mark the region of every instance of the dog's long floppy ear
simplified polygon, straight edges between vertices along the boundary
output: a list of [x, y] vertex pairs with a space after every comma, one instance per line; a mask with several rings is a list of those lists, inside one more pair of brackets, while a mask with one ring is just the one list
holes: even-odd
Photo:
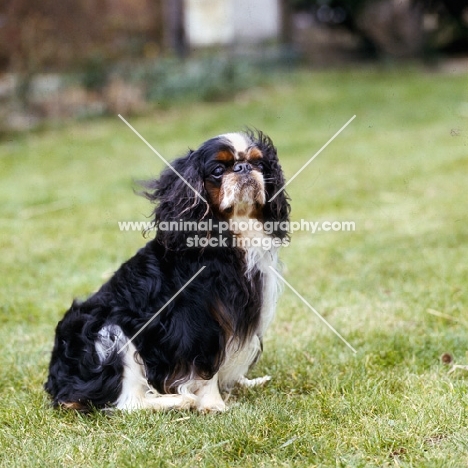
[[187, 155], [172, 162], [170, 167], [165, 168], [158, 179], [142, 183], [145, 189], [143, 195], [157, 205], [153, 212], [155, 226], [158, 230], [157, 239], [164, 244], [166, 248], [177, 250], [185, 245], [186, 237], [191, 234], [183, 230], [170, 228], [169, 223], [174, 222], [195, 221], [201, 221], [210, 211], [207, 201], [208, 197], [204, 185], [202, 170], [203, 166], [199, 152], [191, 150]]
[[278, 160], [277, 151], [270, 138], [259, 131], [249, 131], [249, 135], [252, 140], [261, 151], [263, 155], [265, 187], [266, 195], [267, 200], [263, 210], [264, 221], [274, 222], [276, 227], [273, 231], [274, 236], [282, 239], [288, 237], [288, 226], [290, 210], [289, 197], [285, 190], [281, 190], [285, 184], [285, 181], [282, 170]]

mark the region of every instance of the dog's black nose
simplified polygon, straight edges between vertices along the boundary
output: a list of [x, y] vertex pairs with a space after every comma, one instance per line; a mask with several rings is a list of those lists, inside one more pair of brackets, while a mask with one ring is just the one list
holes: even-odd
[[248, 173], [252, 171], [252, 167], [250, 163], [246, 162], [237, 162], [234, 166], [234, 172], [239, 173]]

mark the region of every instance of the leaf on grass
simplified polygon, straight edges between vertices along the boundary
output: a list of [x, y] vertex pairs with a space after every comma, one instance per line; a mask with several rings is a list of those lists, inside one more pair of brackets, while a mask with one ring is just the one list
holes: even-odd
[[286, 447], [290, 445], [298, 439], [298, 436], [294, 436], [288, 440], [279, 447], [281, 449]]
[[468, 365], [465, 365], [453, 364], [451, 368], [448, 372], [448, 374], [450, 374], [454, 372], [454, 371], [458, 369], [468, 371]]

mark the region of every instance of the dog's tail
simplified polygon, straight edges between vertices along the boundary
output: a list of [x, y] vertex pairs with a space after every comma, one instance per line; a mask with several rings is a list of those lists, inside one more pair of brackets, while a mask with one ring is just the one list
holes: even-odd
[[121, 329], [115, 325], [106, 325], [96, 319], [94, 314], [90, 314], [85, 305], [75, 302], [62, 320], [57, 326], [54, 348], [52, 354], [47, 381], [44, 386], [46, 391], [51, 395], [54, 406], [85, 411], [95, 408], [103, 408], [115, 403], [120, 393], [122, 382], [123, 364], [123, 356], [118, 352], [126, 343], [127, 339]]

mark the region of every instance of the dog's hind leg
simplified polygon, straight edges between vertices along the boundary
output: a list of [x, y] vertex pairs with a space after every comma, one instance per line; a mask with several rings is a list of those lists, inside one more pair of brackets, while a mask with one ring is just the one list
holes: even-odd
[[[153, 388], [149, 384], [146, 377], [146, 371], [141, 359], [134, 345], [122, 334], [117, 339], [108, 341], [107, 344], [112, 345], [112, 352], [118, 352], [122, 355], [123, 365], [123, 369], [122, 386], [120, 394], [115, 404], [116, 408], [126, 411], [130, 411], [142, 409], [165, 410], [174, 409], [187, 409], [192, 408], [195, 404], [195, 396], [190, 394], [160, 394]], [[116, 329], [120, 327], [113, 326], [112, 334], [116, 336]], [[107, 334], [104, 328], [100, 333], [100, 336]], [[108, 353], [110, 348], [98, 351]]]

